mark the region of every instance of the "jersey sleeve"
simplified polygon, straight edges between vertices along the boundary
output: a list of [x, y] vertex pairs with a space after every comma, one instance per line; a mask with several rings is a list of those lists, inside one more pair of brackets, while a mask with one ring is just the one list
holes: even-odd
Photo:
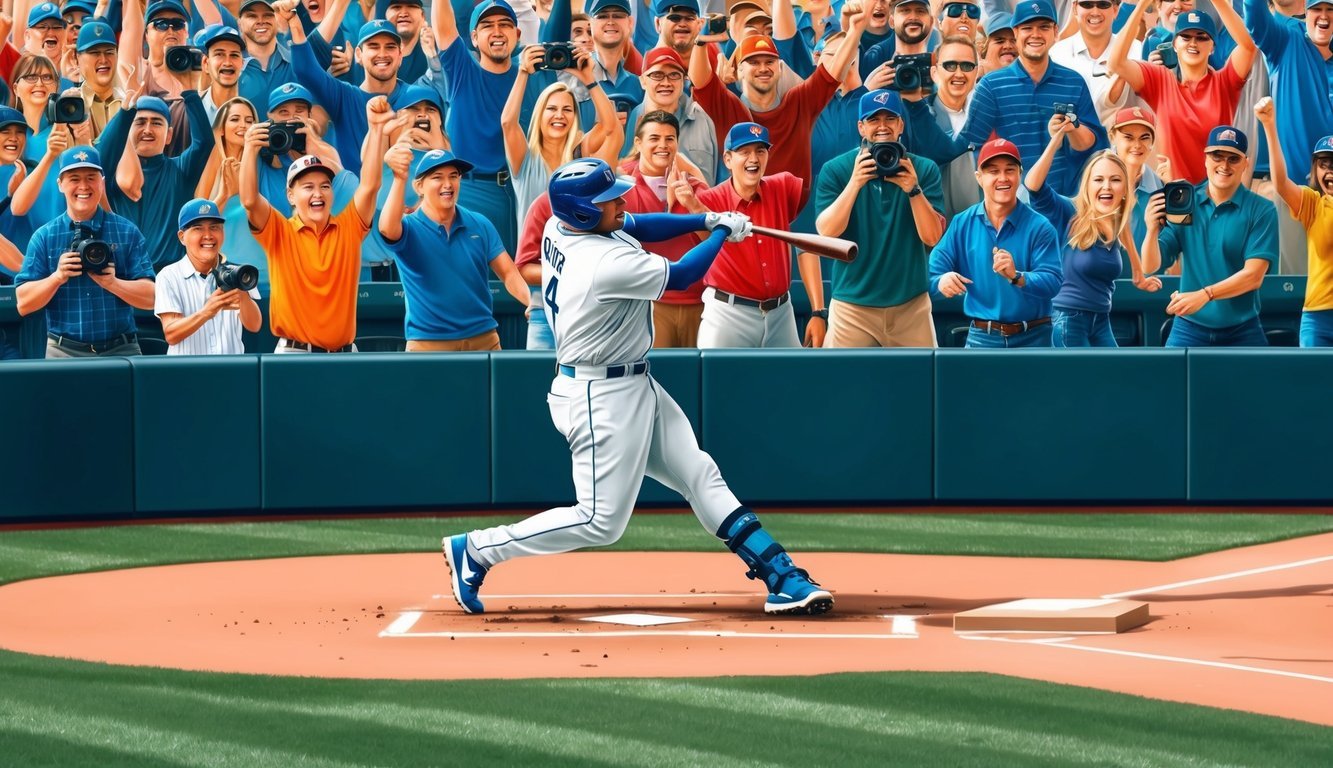
[[599, 302], [628, 299], [658, 300], [666, 289], [670, 263], [667, 259], [621, 241], [616, 241], [598, 263], [593, 280], [593, 296]]

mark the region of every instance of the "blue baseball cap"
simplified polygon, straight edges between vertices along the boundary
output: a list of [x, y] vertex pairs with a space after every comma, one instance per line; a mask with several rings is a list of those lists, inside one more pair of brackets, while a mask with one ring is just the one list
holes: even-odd
[[409, 85], [401, 90], [397, 98], [391, 105], [395, 111], [418, 105], [424, 102], [435, 106], [443, 115], [444, 107], [437, 91], [433, 88], [417, 85]]
[[724, 147], [725, 151], [731, 151], [753, 143], [761, 143], [768, 147], [772, 145], [768, 129], [756, 123], [748, 122], [735, 124], [728, 132]]
[[99, 152], [93, 147], [85, 145], [79, 145], [66, 150], [60, 155], [59, 168], [59, 175], [67, 171], [85, 168], [92, 168], [99, 171], [103, 171]]
[[154, 0], [148, 7], [145, 14], [145, 20], [151, 20], [160, 13], [169, 12], [176, 12], [188, 21], [190, 17], [190, 15], [182, 4], [176, 0]]
[[136, 111], [142, 111], [147, 110], [161, 115], [166, 119], [169, 125], [171, 120], [170, 107], [163, 99], [153, 96], [144, 96], [139, 98], [135, 106]]
[[178, 220], [178, 229], [183, 230], [200, 221], [209, 220], [221, 222], [226, 221], [217, 206], [213, 201], [202, 198], [195, 198], [184, 204], [179, 211]]
[[62, 16], [73, 11], [83, 11], [89, 15], [93, 15], [96, 11], [95, 4], [89, 0], [68, 0], [61, 8], [61, 12]]
[[631, 94], [612, 92], [606, 94], [608, 98], [613, 104], [618, 112], [627, 112], [631, 111], [641, 103], [641, 99]]
[[26, 130], [27, 134], [31, 135], [32, 131], [22, 113], [13, 108], [7, 107], [0, 107], [0, 129], [12, 125], [20, 125]]
[[474, 168], [473, 164], [455, 156], [451, 151], [436, 149], [424, 153], [416, 162], [412, 175], [413, 179], [417, 179], [426, 174], [440, 167], [447, 166], [453, 166], [461, 173], [467, 173]]
[[387, 35], [392, 37], [396, 40], [401, 43], [402, 39], [394, 24], [384, 19], [378, 19], [369, 21], [362, 25], [358, 33], [356, 45], [359, 47], [372, 38], [379, 35]]
[[1196, 10], [1178, 15], [1176, 23], [1176, 31], [1177, 35], [1187, 30], [1197, 30], [1205, 33], [1213, 40], [1217, 40], [1216, 24], [1210, 15], [1205, 12]]
[[283, 104], [295, 101], [302, 101], [313, 107], [314, 99], [308, 89], [298, 83], [288, 82], [277, 87], [270, 92], [268, 102], [268, 110], [271, 112]]
[[194, 44], [206, 52], [214, 44], [227, 41], [233, 42], [244, 49], [244, 42], [237, 28], [220, 24], [208, 25], [195, 36]]
[[1325, 5], [1333, 5], [1333, 0], [1306, 0], [1306, 11], [1318, 5], [1324, 4]]
[[878, 89], [862, 95], [859, 105], [859, 120], [865, 120], [878, 112], [885, 111], [902, 118], [904, 114], [904, 106], [900, 95], [895, 91], [884, 89]]
[[1012, 14], [1012, 25], [1016, 27], [1028, 22], [1041, 19], [1049, 20], [1053, 22], [1057, 22], [1057, 14], [1050, 0], [1019, 0]]
[[1214, 128], [1209, 134], [1204, 152], [1209, 152], [1217, 150], [1228, 151], [1242, 155], [1248, 154], [1248, 141], [1244, 132], [1234, 126], [1222, 125]]
[[1014, 24], [1012, 14], [1005, 11], [997, 11], [989, 16], [985, 25], [986, 33], [988, 37], [1004, 30], [1013, 31]]
[[104, 46], [117, 47], [117, 41], [113, 28], [107, 23], [100, 20], [93, 20], [83, 24], [77, 37], [76, 52], [81, 53], [97, 47]]
[[[1322, 137], [1316, 144], [1311, 154], [1315, 156], [1326, 154], [1333, 154], [1333, 135]], [[0, 119], [0, 128], [9, 123]], [[9, 111], [18, 114], [15, 110], [7, 110]], [[5, 114], [1, 110], [0, 115]], [[18, 117], [22, 118], [21, 113]]]
[[53, 20], [59, 22], [62, 26], [66, 24], [61, 13], [59, 6], [50, 2], [45, 2], [34, 6], [29, 10], [27, 25], [33, 27], [44, 21]]
[[[654, 0], [653, 7], [654, 16], [662, 17], [666, 15], [673, 9], [678, 9], [690, 11], [697, 16], [701, 13], [701, 9], [698, 0]], [[1333, 1], [1333, 0], [1320, 0], [1323, 1]]]
[[593, 17], [599, 12], [613, 8], [618, 8], [628, 13], [630, 12], [630, 0], [592, 0], [586, 12], [589, 17]]
[[511, 5], [505, 0], [485, 0], [473, 9], [470, 20], [469, 29], [474, 30], [483, 18], [490, 15], [501, 14], [506, 16], [517, 25], [517, 20], [515, 12]]

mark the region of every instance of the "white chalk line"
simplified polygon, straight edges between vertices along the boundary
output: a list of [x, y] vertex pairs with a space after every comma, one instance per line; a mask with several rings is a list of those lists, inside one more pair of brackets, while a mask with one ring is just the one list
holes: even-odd
[[1153, 594], [1195, 585], [1238, 578], [1270, 572], [1307, 566], [1329, 561], [1333, 561], [1333, 555], [1292, 562], [1207, 577], [1112, 594], [1103, 595], [1103, 599], [1116, 599], [1139, 595]]
[[420, 611], [408, 611], [400, 614], [379, 636], [387, 636], [407, 634], [424, 613]]
[[748, 632], [713, 630], [692, 630], [678, 631], [656, 630], [588, 632], [577, 631], [563, 632], [465, 632], [459, 631], [391, 633], [386, 630], [380, 633], [379, 637], [407, 638], [504, 639], [533, 639], [546, 638], [595, 640], [601, 638], [658, 637], [750, 639], [784, 640], [788, 639], [889, 640], [916, 640], [918, 635], [880, 634], [759, 632]]
[[[615, 599], [708, 599], [720, 597], [751, 597], [762, 596], [761, 593], [749, 592], [696, 592], [692, 593], [581, 593], [559, 594], [485, 594], [486, 600], [530, 600], [610, 598]], [[432, 600], [453, 599], [451, 594], [434, 594]]]

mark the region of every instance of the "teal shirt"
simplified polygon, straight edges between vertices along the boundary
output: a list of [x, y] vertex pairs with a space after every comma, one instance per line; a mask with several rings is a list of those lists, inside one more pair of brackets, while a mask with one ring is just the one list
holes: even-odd
[[[1275, 204], [1241, 186], [1226, 203], [1216, 206], [1208, 195], [1206, 181], [1196, 186], [1193, 222], [1186, 225], [1167, 224], [1158, 238], [1164, 268], [1183, 255], [1181, 291], [1195, 291], [1224, 280], [1240, 271], [1248, 259], [1263, 259], [1269, 262], [1270, 273], [1278, 259], [1278, 220]], [[1210, 301], [1188, 319], [1210, 328], [1228, 328], [1258, 317], [1260, 309], [1259, 291], [1253, 291], [1233, 298]]]
[[[928, 265], [930, 250], [917, 236], [910, 198], [897, 186], [884, 180], [871, 180], [857, 194], [842, 238], [856, 242], [860, 248], [858, 258], [850, 264], [835, 260], [832, 271], [832, 299], [866, 307], [889, 307], [901, 305], [929, 290]], [[851, 177], [859, 147], [830, 159], [820, 171], [816, 187], [815, 210], [824, 211], [842, 193]], [[934, 209], [942, 214], [944, 207], [940, 170], [937, 164], [926, 158], [908, 152], [924, 194]]]

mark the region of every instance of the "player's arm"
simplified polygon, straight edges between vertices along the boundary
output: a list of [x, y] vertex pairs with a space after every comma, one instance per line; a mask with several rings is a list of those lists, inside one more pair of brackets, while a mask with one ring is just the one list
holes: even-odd
[[707, 214], [636, 213], [626, 215], [623, 229], [627, 234], [643, 242], [660, 242], [688, 233], [710, 229], [707, 220]]
[[712, 265], [724, 242], [739, 242], [751, 233], [752, 225], [747, 215], [732, 212], [703, 214], [704, 224], [711, 232], [709, 237], [686, 253], [680, 260], [668, 264], [667, 290], [683, 290], [702, 279]]

